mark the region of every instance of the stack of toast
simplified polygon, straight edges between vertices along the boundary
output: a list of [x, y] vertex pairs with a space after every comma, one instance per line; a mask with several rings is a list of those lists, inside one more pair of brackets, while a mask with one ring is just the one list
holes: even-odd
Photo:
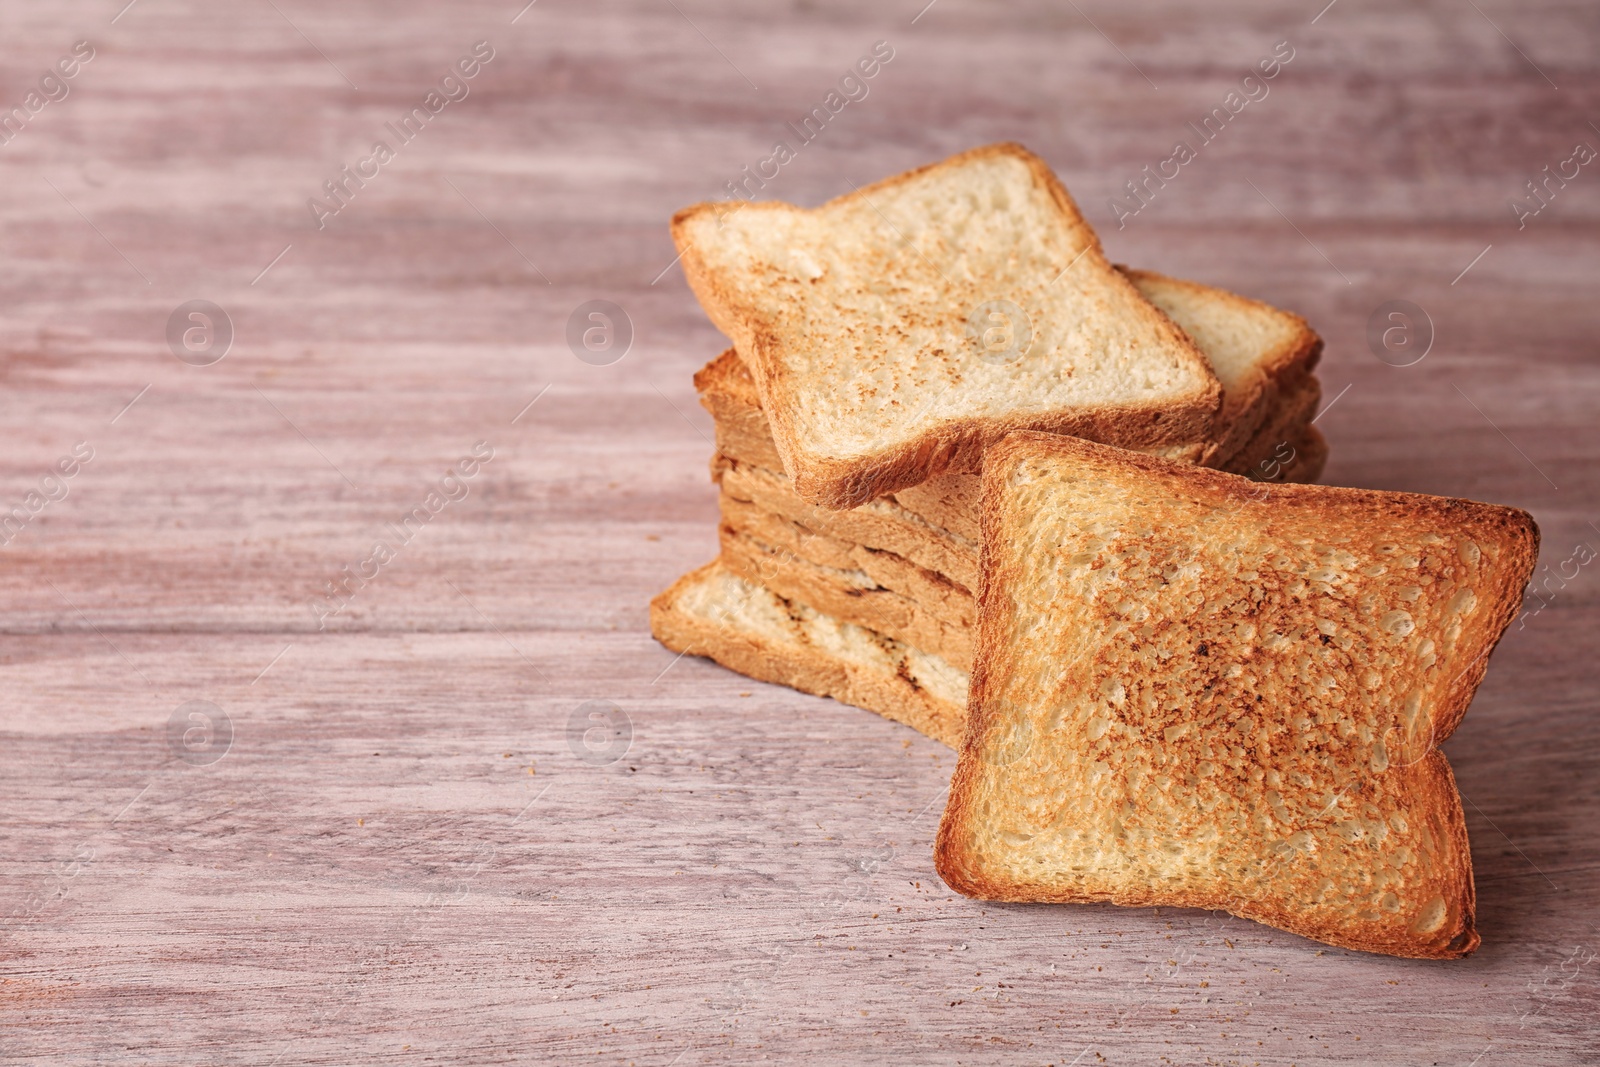
[[[1315, 487], [1328, 447], [1315, 426], [1321, 341], [1300, 316], [1212, 287], [1112, 265], [1050, 168], [1018, 145], [995, 145], [867, 187], [809, 212], [778, 203], [700, 205], [679, 213], [672, 226], [692, 290], [733, 344], [694, 377], [717, 431], [711, 473], [720, 490], [719, 559], [687, 574], [652, 603], [652, 632], [670, 649], [707, 656], [748, 676], [835, 698], [902, 722], [962, 752], [935, 859], [951, 887], [987, 898], [1216, 906], [1333, 943], [1406, 955], [1459, 956], [1475, 946], [1470, 861], [1449, 769], [1435, 749], [1463, 713], [1532, 565], [1538, 534], [1526, 514], [1484, 504]], [[1392, 849], [1349, 886], [1351, 849]]]

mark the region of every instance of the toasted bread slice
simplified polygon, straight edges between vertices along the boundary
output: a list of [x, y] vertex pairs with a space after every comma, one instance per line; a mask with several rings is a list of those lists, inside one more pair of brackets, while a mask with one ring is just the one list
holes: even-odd
[[1276, 398], [1306, 377], [1319, 361], [1323, 341], [1300, 316], [1225, 290], [1151, 272], [1119, 267], [1147, 298], [1190, 336], [1207, 359], [1223, 388], [1223, 402], [1214, 426], [1211, 446], [1200, 462], [1217, 467], [1241, 451], [1274, 409]]
[[829, 511], [799, 499], [785, 475], [718, 456], [713, 460], [713, 478], [719, 482], [724, 493], [827, 536], [898, 554], [923, 568], [944, 575], [968, 589], [976, 589], [979, 551], [977, 543], [933, 524], [887, 498], [845, 511]]
[[[761, 519], [746, 516], [729, 521], [727, 509], [719, 533], [722, 563], [727, 569], [787, 599], [796, 600], [841, 620], [868, 628], [935, 655], [966, 672], [972, 668], [974, 628], [970, 620], [976, 604], [972, 596], [941, 577], [915, 567], [899, 557], [853, 546], [852, 558], [836, 559], [833, 564], [818, 562], [813, 558], [826, 543], [842, 544], [810, 536], [786, 537], [795, 527], [776, 517]], [[941, 583], [950, 609], [940, 610], [936, 603], [900, 591], [878, 578], [889, 577], [897, 586], [915, 583], [926, 589]], [[862, 568], [861, 562], [873, 566], [879, 577]], [[956, 595], [965, 603], [958, 606], [949, 601]], [[969, 622], [960, 621], [963, 607]]]
[[[904, 491], [845, 512], [820, 508], [798, 498], [785, 474], [718, 454], [712, 460], [713, 479], [721, 484], [724, 498], [742, 506], [741, 515], [761, 512], [794, 525], [806, 543], [793, 551], [804, 559], [830, 567], [853, 569], [825, 555], [808, 551], [822, 539], [867, 550], [875, 560], [902, 558], [909, 568], [941, 577], [963, 596], [976, 587], [978, 571], [978, 538], [975, 478], [948, 472], [914, 491]], [[1322, 436], [1303, 422], [1259, 435], [1263, 452], [1248, 468], [1259, 481], [1310, 482], [1319, 477], [1328, 452]], [[885, 566], [873, 572], [874, 581], [916, 599], [923, 590], [895, 581], [896, 569]], [[882, 621], [871, 615], [860, 619], [845, 611], [844, 618], [870, 626]], [[948, 619], [948, 604], [941, 600], [926, 606]], [[731, 440], [719, 417], [718, 443]], [[1298, 409], [1315, 407], [1314, 391]], [[858, 555], [854, 569], [863, 569]]]
[[[719, 480], [730, 459], [780, 478], [793, 500], [781, 512], [794, 518], [798, 509], [816, 517], [807, 524], [828, 522], [815, 507], [793, 495], [751, 375], [731, 348], [698, 370], [694, 379], [702, 404], [713, 416], [718, 451], [712, 462], [713, 480]], [[959, 471], [948, 471], [919, 485], [900, 490], [881, 501], [894, 505], [936, 527], [950, 531], [976, 546], [978, 539], [978, 476]], [[1293, 423], [1308, 404], [1314, 407], [1318, 394], [1315, 380], [1302, 375], [1286, 383], [1274, 378], [1265, 389], [1270, 398], [1281, 401], [1294, 418], [1285, 418], [1269, 407], [1271, 430], [1256, 430], [1246, 449], [1235, 455], [1213, 457], [1212, 466], [1227, 462], [1244, 473], [1277, 456], [1276, 468], [1285, 467], [1280, 446], [1301, 432]], [[895, 549], [849, 531], [837, 535], [876, 547]], [[1173, 458], [1188, 458], [1178, 449], [1149, 450]], [[1300, 475], [1285, 480], [1312, 481], [1317, 475]], [[1326, 457], [1326, 443], [1320, 437], [1323, 461]], [[974, 553], [971, 574], [975, 580], [976, 557]]]
[[[942, 658], [965, 672], [973, 666], [976, 600], [969, 587], [919, 565], [897, 553], [851, 542], [810, 528], [724, 491], [720, 496], [722, 560], [725, 566], [751, 581], [763, 584], [785, 598], [797, 600], [841, 620], [871, 629]], [[1326, 446], [1316, 429], [1306, 427], [1255, 472], [1257, 481], [1293, 482], [1316, 477], [1326, 456]], [[934, 538], [939, 534], [908, 529], [910, 536]], [[1261, 496], [1267, 489], [1240, 489]]]
[[1250, 439], [1243, 450], [1220, 468], [1231, 473], [1242, 474], [1258, 480], [1281, 480], [1282, 469], [1294, 459], [1293, 442], [1308, 430], [1320, 404], [1321, 392], [1319, 379], [1309, 375], [1288, 395], [1282, 398], [1279, 409]]
[[[815, 610], [807, 585], [822, 571], [802, 566], [813, 558], [842, 570], [855, 568], [881, 587], [916, 601], [916, 608], [966, 627], [969, 650], [975, 601], [965, 589], [893, 554], [828, 538], [725, 495], [722, 500], [742, 516], [793, 557], [776, 566], [767, 558], [745, 586], [725, 581], [733, 573], [725, 559], [679, 581], [684, 588], [717, 587], [725, 592], [721, 598], [698, 593], [687, 600], [698, 609], [686, 610], [671, 590], [652, 605], [652, 630], [669, 648], [705, 656], [750, 677], [841, 700], [910, 726], [950, 747], [959, 747], [965, 718], [970, 651], [945, 657], [921, 648], [916, 643]], [[799, 617], [793, 631], [842, 635], [847, 654], [834, 651], [840, 641], [789, 639], [731, 607], [747, 602], [770, 609], [775, 601]], [[1306, 463], [1320, 446], [1321, 435], [1312, 427], [1308, 437], [1296, 441], [1297, 458], [1290, 467]], [[790, 579], [792, 592], [782, 597], [760, 587], [762, 579], [781, 586]], [[773, 619], [770, 611], [757, 611], [755, 618]], [[901, 661], [918, 668], [900, 673]], [[890, 650], [880, 659], [873, 649]], [[784, 577], [772, 576], [780, 566]], [[793, 527], [786, 534], [778, 524]]]
[[871, 709], [954, 748], [959, 742], [963, 725], [966, 676], [938, 659], [871, 631], [836, 620], [739, 577], [715, 561], [685, 575], [650, 603], [651, 632], [664, 645], [677, 652], [706, 656], [744, 675]]
[[1005, 439], [985, 459], [979, 631], [968, 727], [936, 847], [936, 866], [952, 889], [987, 899], [1218, 908], [1342, 947], [1414, 957], [1457, 957], [1476, 948], [1473, 881], [1464, 820], [1450, 768], [1437, 747], [1456, 727], [1485, 672], [1489, 654], [1513, 616], [1537, 555], [1538, 529], [1526, 511], [1461, 500], [1329, 487], [1273, 486], [1262, 500], [1238, 493], [1249, 481], [1053, 435], [1027, 433]]
[[850, 508], [953, 467], [974, 467], [985, 446], [1018, 427], [1071, 434], [1128, 447], [1187, 444], [1207, 440], [1222, 397], [1217, 379], [1193, 342], [1105, 260], [1097, 238], [1047, 164], [1016, 144], [979, 148], [847, 194], [811, 211], [776, 202], [696, 205], [675, 215], [671, 228], [689, 284], [714, 323], [728, 335], [751, 369], [784, 466], [801, 497], [824, 507]]

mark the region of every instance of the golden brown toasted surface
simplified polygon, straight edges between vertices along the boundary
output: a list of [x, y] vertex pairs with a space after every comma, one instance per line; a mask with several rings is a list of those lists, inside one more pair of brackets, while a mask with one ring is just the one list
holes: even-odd
[[859, 190], [810, 211], [775, 202], [697, 205], [675, 215], [671, 228], [692, 290], [749, 365], [786, 471], [802, 497], [825, 507], [847, 508], [923, 480], [947, 468], [974, 465], [983, 448], [1013, 428], [1038, 428], [1136, 447], [1206, 441], [1220, 401], [1220, 386], [1193, 342], [1104, 259], [1095, 235], [1047, 165], [1018, 145], [1000, 144], [974, 150]]
[[1538, 530], [1525, 511], [1462, 500], [1315, 486], [1257, 486], [1244, 479], [1051, 435], [1018, 433], [990, 452], [985, 470], [979, 635], [969, 700], [969, 724], [935, 854], [940, 875], [960, 892], [987, 898], [1220, 908], [1335, 945], [1407, 956], [1459, 957], [1477, 946], [1471, 864], [1458, 795], [1439, 745], [1455, 729], [1516, 606], [1537, 554]]

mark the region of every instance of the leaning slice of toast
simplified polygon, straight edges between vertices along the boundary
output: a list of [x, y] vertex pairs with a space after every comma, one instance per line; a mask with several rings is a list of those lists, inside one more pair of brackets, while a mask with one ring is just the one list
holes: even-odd
[[713, 561], [681, 578], [650, 603], [651, 632], [665, 646], [677, 652], [707, 657], [747, 676], [873, 710], [954, 748], [959, 744], [963, 726], [967, 677], [938, 658], [863, 628], [838, 621], [803, 604], [779, 596]]
[[1459, 795], [1439, 745], [1456, 729], [1512, 616], [1537, 555], [1538, 529], [1524, 511], [1461, 500], [1319, 486], [1272, 486], [1258, 498], [1244, 479], [1052, 435], [1027, 433], [1009, 437], [986, 456], [978, 636], [965, 739], [936, 846], [936, 866], [952, 889], [987, 899], [1187, 906], [1228, 911], [1341, 947], [1418, 957], [1457, 957], [1477, 947], [1471, 864]]
[[1277, 406], [1278, 398], [1291, 392], [1315, 367], [1322, 351], [1322, 341], [1301, 316], [1225, 290], [1160, 274], [1121, 267], [1143, 295], [1184, 330], [1204, 354], [1223, 388], [1223, 402], [1214, 426], [1211, 444], [1201, 461], [1204, 465], [1218, 467], [1241, 451]]
[[1127, 447], [1184, 445], [1207, 440], [1220, 403], [1220, 385], [1193, 341], [1106, 261], [1094, 233], [1048, 166], [1018, 145], [1002, 144], [974, 150], [848, 194], [811, 211], [776, 202], [698, 205], [677, 213], [671, 227], [689, 283], [713, 322], [729, 336], [753, 373], [783, 464], [800, 496], [827, 508], [848, 508], [921, 481], [950, 467], [974, 467], [985, 446], [1012, 429], [1027, 428], [1081, 436]]

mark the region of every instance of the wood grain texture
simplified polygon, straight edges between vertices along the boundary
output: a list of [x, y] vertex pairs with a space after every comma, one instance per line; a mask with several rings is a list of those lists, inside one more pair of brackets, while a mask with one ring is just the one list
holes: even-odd
[[[1597, 568], [1569, 562], [1600, 540], [1596, 273], [1600, 172], [1585, 166], [1521, 231], [1507, 201], [1582, 141], [1600, 147], [1599, 24], [1583, 4], [1292, 4], [879, 4], [540, 3], [207, 5], [181, 0], [33, 5], [0, 3], [0, 109], [20, 105], [46, 68], [87, 38], [96, 57], [0, 151], [0, 512], [21, 504], [60, 457], [87, 441], [95, 455], [0, 551], [0, 1063], [612, 1062], [662, 1066], [778, 1060], [998, 1063], [1600, 1063], [1600, 686], [1593, 671]], [[804, 205], [981, 143], [1015, 138], [1053, 164], [1116, 260], [1227, 287], [1303, 313], [1323, 335], [1329, 483], [1470, 496], [1529, 508], [1541, 523], [1553, 598], [1509, 634], [1448, 753], [1467, 799], [1484, 947], [1460, 964], [1347, 954], [1211, 913], [976, 904], [947, 892], [931, 870], [931, 841], [953, 756], [878, 717], [674, 658], [647, 636], [647, 600], [716, 550], [709, 426], [689, 378], [722, 345], [671, 265], [667, 218], [755, 166], [879, 39], [896, 57], [763, 191]], [[319, 231], [305, 203], [415, 105], [479, 39], [496, 58]], [[481, 439], [495, 456], [326, 628], [307, 605]], [[1296, 50], [1278, 78], [1120, 229], [1109, 202], [1284, 39]], [[167, 350], [168, 315], [197, 297], [225, 307], [237, 336], [220, 363], [189, 367]], [[1367, 349], [1368, 317], [1393, 298], [1423, 306], [1437, 337], [1420, 364], [1388, 367]], [[620, 363], [588, 366], [566, 347], [567, 316], [592, 298], [623, 305], [636, 335]], [[220, 761], [185, 763], [166, 732], [175, 710], [198, 699], [223, 709], [235, 733]], [[585, 760], [580, 706], [610, 700], [631, 722], [631, 745], [616, 763]]]

